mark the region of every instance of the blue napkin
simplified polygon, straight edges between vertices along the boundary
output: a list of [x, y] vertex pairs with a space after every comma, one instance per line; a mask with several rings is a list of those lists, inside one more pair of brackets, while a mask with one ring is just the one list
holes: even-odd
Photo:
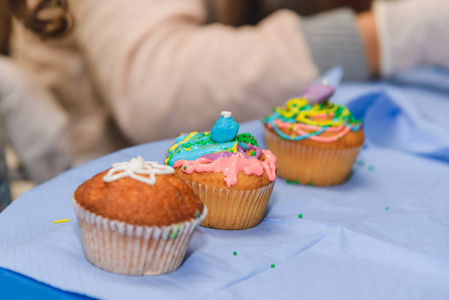
[[[255, 228], [239, 231], [228, 231], [200, 228], [195, 233], [186, 258], [180, 269], [168, 275], [139, 277], [112, 274], [92, 266], [84, 257], [79, 229], [70, 203], [71, 195], [79, 184], [116, 162], [127, 161], [140, 154], [147, 160], [163, 161], [165, 150], [172, 144], [169, 140], [132, 147], [101, 158], [69, 171], [23, 195], [0, 214], [0, 266], [25, 275], [60, 289], [102, 299], [315, 299], [449, 299], [449, 183], [449, 137], [447, 131], [449, 127], [449, 74], [439, 69], [425, 69], [401, 75], [392, 80], [373, 83], [344, 83], [339, 88], [331, 101], [346, 104], [363, 122], [367, 142], [353, 167], [351, 180], [339, 186], [323, 188], [290, 184], [278, 178], [263, 222]], [[263, 146], [262, 125], [258, 120], [241, 125], [240, 132], [252, 132]], [[54, 224], [55, 220], [69, 218], [70, 222]]]

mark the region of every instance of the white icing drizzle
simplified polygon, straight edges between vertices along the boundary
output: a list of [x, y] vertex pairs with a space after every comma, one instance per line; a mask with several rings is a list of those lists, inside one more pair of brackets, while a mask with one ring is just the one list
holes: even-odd
[[[161, 175], [172, 174], [176, 171], [170, 166], [162, 165], [156, 162], [152, 161], [145, 161], [140, 155], [139, 157], [130, 159], [132, 161], [126, 162], [114, 163], [108, 173], [103, 177], [103, 181], [107, 182], [111, 182], [125, 177], [129, 177], [142, 182], [146, 183], [150, 185], [154, 185], [156, 181], [155, 175]], [[141, 176], [138, 174], [149, 175], [149, 177]]]
[[221, 114], [224, 118], [228, 118], [232, 116], [231, 115], [232, 113], [228, 111], [222, 111]]

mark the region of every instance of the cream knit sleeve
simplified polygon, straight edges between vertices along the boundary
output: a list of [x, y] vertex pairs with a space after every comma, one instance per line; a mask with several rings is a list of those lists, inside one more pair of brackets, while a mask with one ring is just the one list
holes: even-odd
[[29, 71], [22, 68], [12, 60], [0, 56], [0, 118], [3, 122], [10, 141], [24, 165], [28, 176], [37, 183], [41, 183], [52, 178], [62, 172], [70, 168], [72, 163], [72, 154], [70, 150], [69, 138], [67, 132], [67, 116], [50, 92], [38, 83]]
[[287, 98], [296, 95], [319, 74], [300, 29], [300, 19], [294, 12], [280, 11], [270, 16], [257, 26], [233, 28], [217, 24], [203, 25], [206, 14], [201, 0], [78, 0], [71, 2], [76, 21], [76, 37], [94, 75], [98, 87], [110, 106], [121, 128], [128, 137], [137, 143], [158, 139], [173, 137], [182, 132], [209, 130], [222, 110], [232, 111], [236, 121], [242, 121], [262, 117], [270, 112], [273, 106], [283, 104]]

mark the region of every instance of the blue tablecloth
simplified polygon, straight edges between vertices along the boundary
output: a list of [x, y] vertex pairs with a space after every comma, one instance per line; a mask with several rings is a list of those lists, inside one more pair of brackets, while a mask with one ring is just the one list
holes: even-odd
[[[356, 115], [363, 119], [366, 136], [366, 144], [353, 168], [351, 180], [339, 186], [325, 188], [290, 184], [278, 178], [263, 222], [255, 228], [241, 231], [228, 231], [200, 228], [196, 231], [181, 269], [167, 275], [139, 277], [111, 274], [92, 266], [84, 257], [78, 225], [70, 203], [71, 195], [79, 184], [118, 161], [126, 161], [139, 154], [147, 160], [163, 161], [164, 153], [173, 140], [140, 145], [111, 154], [69, 171], [21, 196], [0, 214], [0, 268], [0, 298], [15, 297], [33, 298], [40, 295], [48, 299], [63, 297], [70, 299], [90, 297], [109, 299], [309, 299], [449, 299], [449, 71], [431, 68], [407, 73], [390, 80], [373, 83], [343, 84], [333, 98], [334, 102], [347, 104]], [[262, 125], [257, 121], [242, 124], [240, 132], [251, 131], [263, 146]], [[68, 223], [53, 224], [55, 220], [70, 218]]]

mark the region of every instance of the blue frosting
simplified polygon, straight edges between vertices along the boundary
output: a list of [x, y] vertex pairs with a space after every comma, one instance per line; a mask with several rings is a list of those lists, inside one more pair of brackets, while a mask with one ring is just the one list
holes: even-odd
[[183, 135], [176, 138], [175, 143], [176, 147], [168, 151], [165, 163], [168, 165], [173, 166], [174, 162], [178, 160], [190, 160], [192, 161], [204, 155], [210, 154], [223, 151], [231, 151], [237, 152], [237, 144], [243, 144], [236, 141], [232, 141], [224, 143], [219, 144], [211, 142], [211, 136], [207, 133], [197, 133], [192, 135], [187, 139], [188, 134]]
[[234, 140], [237, 135], [239, 129], [239, 125], [238, 123], [234, 121], [232, 117], [224, 118], [225, 117], [220, 117], [215, 123], [215, 124], [211, 131], [211, 136], [213, 141], [217, 143], [223, 143], [228, 142]]

